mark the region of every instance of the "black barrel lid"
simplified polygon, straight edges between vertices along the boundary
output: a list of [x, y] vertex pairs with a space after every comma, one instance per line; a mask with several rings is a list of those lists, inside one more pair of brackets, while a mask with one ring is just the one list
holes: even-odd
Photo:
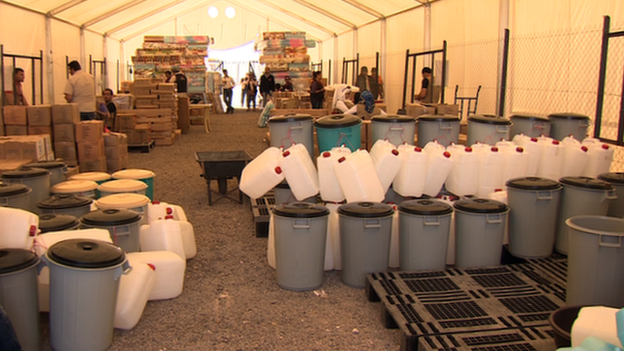
[[44, 214], [39, 216], [39, 226], [38, 226], [42, 233], [61, 231], [69, 229], [74, 227], [79, 224], [78, 220], [73, 216], [69, 215], [57, 214]]
[[375, 115], [370, 119], [374, 122], [395, 123], [414, 123], [415, 119], [415, 118], [409, 116], [391, 115]]
[[58, 242], [50, 247], [47, 252], [48, 257], [54, 262], [73, 267], [88, 268], [100, 268], [111, 267], [122, 263], [126, 260], [125, 255], [121, 248], [110, 243], [104, 241], [89, 239], [71, 239]]
[[313, 116], [306, 114], [288, 114], [284, 115], [271, 117], [268, 121], [269, 124], [274, 123], [300, 122], [309, 120], [313, 120]]
[[2, 173], [2, 178], [12, 179], [32, 178], [51, 174], [48, 170], [40, 168], [32, 167], [27, 167], [23, 166], [18, 169], [13, 171], [6, 171]]
[[521, 178], [512, 179], [506, 182], [506, 186], [517, 189], [530, 190], [553, 190], [561, 188], [561, 186], [559, 182], [550, 179], [537, 177], [525, 177]]
[[106, 209], [100, 210], [92, 211], [84, 215], [81, 219], [82, 223], [89, 225], [102, 226], [114, 226], [131, 224], [140, 220], [140, 215], [136, 211], [121, 209]]
[[338, 209], [338, 213], [346, 216], [362, 218], [376, 218], [389, 216], [394, 213], [393, 207], [387, 204], [372, 202], [354, 202], [341, 205]]
[[480, 198], [473, 198], [460, 200], [454, 202], [454, 208], [460, 210], [467, 212], [478, 213], [502, 213], [508, 211], [508, 206], [501, 202], [493, 200]]
[[430, 121], [451, 122], [459, 122], [460, 118], [456, 116], [448, 115], [422, 115], [417, 118], [418, 121], [430, 122]]
[[274, 214], [279, 216], [297, 218], [314, 218], [329, 215], [329, 210], [324, 206], [310, 203], [300, 202], [292, 202], [294, 203], [283, 204], [278, 206], [274, 208]]
[[609, 183], [599, 179], [588, 177], [584, 177], [564, 177], [559, 180], [559, 182], [565, 185], [570, 185], [585, 188], [591, 189], [606, 190], [614, 190], [613, 186]]
[[89, 205], [94, 201], [90, 198], [89, 198], [72, 194], [58, 194], [45, 199], [37, 203], [37, 207], [44, 209], [63, 209], [80, 207]]
[[362, 120], [354, 115], [349, 115], [338, 114], [334, 115], [331, 115], [320, 118], [314, 122], [315, 126], [323, 128], [340, 128], [354, 126], [360, 124]]
[[517, 118], [532, 120], [542, 121], [546, 122], [549, 121], [547, 117], [538, 115], [526, 114], [515, 114], [510, 116], [510, 119]]
[[30, 189], [29, 187], [22, 184], [10, 184], [0, 183], [0, 197], [5, 197], [19, 195], [27, 193]]
[[598, 179], [606, 181], [613, 184], [624, 184], [624, 173], [620, 172], [613, 172], [611, 173], [605, 173], [598, 175]]
[[426, 199], [428, 200], [411, 200], [402, 202], [398, 207], [399, 211], [411, 214], [418, 215], [440, 215], [449, 214], [453, 212], [453, 208], [448, 204], [442, 201], [431, 199], [432, 200]]
[[66, 164], [62, 162], [56, 161], [41, 161], [39, 162], [34, 162], [23, 165], [26, 167], [30, 167], [46, 169], [54, 169], [66, 167]]
[[29, 267], [38, 262], [39, 260], [37, 256], [34, 252], [22, 249], [10, 248], [2, 248], [0, 251], [0, 274], [4, 274], [18, 271]]
[[588, 116], [580, 114], [574, 113], [564, 112], [566, 113], [554, 113], [549, 115], [548, 118], [571, 119], [576, 120], [587, 120], [591, 119]]
[[502, 118], [498, 118], [500, 117], [493, 115], [485, 114], [483, 115], [473, 115], [468, 117], [468, 121], [473, 121], [473, 122], [489, 124], [502, 125], [510, 125], [513, 123], [508, 119]]

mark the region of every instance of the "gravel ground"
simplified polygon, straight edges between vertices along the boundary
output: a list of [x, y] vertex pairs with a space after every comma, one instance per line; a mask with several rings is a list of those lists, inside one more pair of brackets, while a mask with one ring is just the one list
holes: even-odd
[[[255, 238], [255, 227], [248, 198], [241, 204], [225, 199], [209, 206], [206, 181], [200, 177], [201, 169], [193, 156], [196, 151], [229, 150], [246, 150], [254, 158], [268, 146], [265, 139], [267, 130], [256, 127], [258, 112], [241, 112], [230, 115], [216, 115], [211, 117], [212, 133], [206, 134], [202, 126], [194, 126], [172, 146], [154, 148], [149, 154], [131, 153], [129, 163], [130, 168], [145, 168], [155, 171], [155, 197], [160, 200], [181, 205], [194, 226], [198, 251], [196, 257], [188, 261], [183, 293], [175, 299], [149, 302], [138, 325], [130, 331], [115, 330], [113, 344], [109, 350], [399, 350], [400, 331], [383, 329], [380, 304], [367, 302], [364, 291], [343, 284], [337, 271], [326, 272], [322, 289], [328, 295], [324, 298], [318, 297], [312, 292], [291, 292], [277, 286], [275, 270], [268, 266], [266, 256], [267, 238]], [[45, 349], [49, 349], [47, 335]], [[214, 181], [212, 187], [218, 189]]]

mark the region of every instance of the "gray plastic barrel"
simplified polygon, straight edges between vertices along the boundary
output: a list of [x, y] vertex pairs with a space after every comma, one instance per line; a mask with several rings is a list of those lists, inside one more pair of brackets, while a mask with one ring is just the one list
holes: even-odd
[[0, 179], [3, 183], [12, 184], [22, 184], [27, 186], [32, 189], [29, 208], [31, 212], [36, 213], [38, 210], [36, 205], [40, 201], [50, 196], [50, 172], [44, 169], [38, 168], [22, 167], [14, 171], [6, 171], [2, 173]]
[[37, 284], [38, 266], [40, 261], [36, 254], [27, 250], [1, 248], [0, 253], [0, 304], [4, 309], [11, 322], [23, 350], [41, 350], [40, 323], [38, 300], [38, 288]]
[[523, 134], [529, 137], [538, 137], [542, 135], [547, 137], [550, 136], [551, 122], [547, 117], [535, 115], [521, 114], [515, 114], [509, 117], [512, 123], [509, 136], [510, 140], [516, 135]]
[[405, 271], [428, 270], [444, 270], [446, 266], [446, 259], [453, 208], [446, 203], [438, 200], [410, 200], [402, 203], [398, 206], [399, 214], [399, 252], [400, 270]]
[[475, 198], [454, 201], [455, 215], [456, 257], [455, 264], [458, 268], [468, 268], [499, 265], [501, 258], [504, 234], [507, 223], [509, 208], [502, 202], [486, 199]]
[[91, 206], [93, 202], [93, 199], [72, 194], [61, 194], [59, 195], [55, 195], [41, 201], [37, 204], [40, 213], [45, 214], [49, 213], [52, 214], [62, 214], [74, 216], [76, 218], [80, 218], [91, 211]]
[[30, 207], [31, 202], [30, 198], [32, 191], [29, 187], [21, 184], [8, 184], [0, 183], [0, 206], [5, 207], [9, 207], [32, 211]]
[[289, 185], [285, 179], [277, 185], [274, 189], [275, 200], [275, 204], [278, 205], [296, 202], [305, 202], [315, 204], [318, 202], [317, 197], [315, 196], [310, 197], [301, 201], [297, 200], [291, 190]]
[[41, 161], [37, 162], [29, 163], [24, 166], [28, 167], [32, 167], [44, 169], [48, 170], [51, 173], [50, 178], [50, 187], [58, 183], [66, 180], [66, 174], [68, 173], [68, 169], [66, 164], [62, 162], [58, 161]]
[[614, 172], [612, 173], [605, 173], [598, 176], [598, 179], [608, 182], [613, 185], [616, 193], [617, 199], [610, 201], [607, 215], [611, 217], [624, 218], [624, 173], [618, 172]]
[[371, 118], [372, 134], [372, 144], [374, 145], [377, 140], [387, 140], [394, 145], [397, 146], [401, 145], [405, 142], [411, 145], [414, 143], [416, 127], [416, 122], [414, 117], [394, 115], [376, 115]]
[[573, 113], [556, 113], [548, 115], [548, 118], [551, 122], [551, 133], [550, 137], [557, 140], [563, 140], [566, 136], [572, 135], [577, 140], [581, 141], [586, 138], [590, 122], [590, 118], [584, 115]]
[[568, 229], [565, 223], [567, 219], [575, 216], [588, 215], [606, 216], [608, 212], [609, 206], [611, 201], [616, 199], [615, 190], [611, 184], [598, 179], [587, 177], [564, 177], [559, 180], [563, 187], [560, 203], [561, 203], [557, 221], [557, 225], [555, 249], [558, 253], [568, 254]]
[[39, 216], [39, 224], [38, 226], [41, 234], [50, 232], [54, 232], [70, 230], [77, 230], [80, 224], [76, 217], [69, 215], [57, 214], [43, 214]]
[[361, 128], [362, 120], [356, 116], [350, 115], [330, 115], [318, 119], [313, 123], [316, 128], [319, 152], [329, 151], [334, 147], [344, 145], [352, 151], [358, 150], [361, 145]]
[[277, 282], [280, 287], [289, 290], [301, 291], [317, 289], [323, 284], [325, 256], [329, 210], [324, 206], [301, 202], [279, 205], [273, 210], [275, 231], [275, 250]]
[[510, 140], [510, 132], [512, 123], [510, 120], [492, 115], [473, 115], [468, 117], [467, 145], [471, 145], [477, 142], [493, 145], [497, 142], [503, 140]]
[[342, 205], [338, 208], [341, 252], [341, 262], [342, 266], [341, 279], [345, 284], [358, 288], [365, 288], [366, 274], [387, 271], [388, 267], [393, 216], [394, 210], [390, 205], [370, 202], [355, 202]]
[[596, 216], [576, 216], [566, 220], [566, 224], [569, 228], [570, 239], [569, 243], [566, 305], [601, 305], [623, 307], [624, 303], [624, 276], [622, 272], [624, 268], [624, 220], [619, 218]]
[[50, 342], [53, 349], [67, 351], [106, 350], [112, 344], [115, 312], [120, 276], [130, 268], [126, 257], [122, 249], [110, 243], [97, 240], [83, 239], [71, 239], [56, 243], [48, 249], [44, 258], [50, 269]]
[[558, 182], [550, 179], [534, 177], [528, 177], [514, 179], [507, 181], [508, 205], [510, 209], [509, 220], [509, 251], [514, 256], [522, 258], [545, 258], [552, 254], [555, 241], [556, 226], [562, 188]]
[[456, 116], [438, 115], [423, 115], [418, 117], [417, 121], [418, 125], [417, 132], [417, 146], [424, 147], [429, 141], [437, 140], [440, 145], [447, 146], [453, 143], [458, 143], [460, 128], [460, 118]]
[[304, 144], [309, 153], [311, 158], [314, 159], [313, 125], [313, 120], [312, 116], [303, 114], [289, 114], [285, 115], [271, 117], [268, 121], [268, 126], [271, 138], [271, 146], [287, 148], [291, 146], [293, 143]]
[[108, 230], [110, 234], [112, 241], [126, 252], [138, 252], [140, 247], [140, 227], [141, 215], [133, 210], [110, 209], [93, 211], [83, 216], [80, 220], [82, 228], [99, 228]]

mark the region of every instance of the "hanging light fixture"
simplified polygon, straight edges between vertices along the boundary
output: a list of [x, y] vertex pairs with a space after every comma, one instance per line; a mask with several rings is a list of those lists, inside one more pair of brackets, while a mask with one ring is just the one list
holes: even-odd
[[236, 13], [236, 10], [232, 7], [230, 6], [225, 9], [225, 13], [226, 17], [231, 19], [231, 18], [235, 17]]
[[219, 14], [219, 10], [214, 6], [210, 6], [208, 10], [208, 15], [212, 18], [216, 18]]

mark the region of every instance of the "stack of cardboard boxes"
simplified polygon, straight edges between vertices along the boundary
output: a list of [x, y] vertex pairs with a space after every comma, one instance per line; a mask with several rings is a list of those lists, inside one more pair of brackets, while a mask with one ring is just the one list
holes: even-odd
[[80, 122], [80, 116], [77, 104], [60, 104], [58, 105], [52, 105], [51, 109], [52, 121], [52, 129], [54, 137], [54, 150], [57, 157], [62, 159], [69, 166], [78, 166], [78, 158], [76, 146], [75, 129], [75, 124]]
[[54, 160], [54, 154], [48, 155], [46, 152], [46, 143], [49, 143], [49, 135], [31, 136], [12, 136], [0, 137], [0, 160], [28, 160], [28, 162], [39, 161]]
[[171, 115], [177, 115], [177, 108], [175, 92], [175, 85], [172, 83], [162, 83], [162, 80], [154, 79], [137, 78], [131, 86], [131, 94], [133, 94], [135, 98], [135, 108], [140, 109], [164, 109], [166, 108], [171, 110]]
[[83, 121], [77, 124], [76, 125], [75, 134], [78, 152], [79, 165], [81, 172], [96, 171], [106, 172], [107, 169], [105, 143], [104, 144], [103, 130], [104, 126], [103, 121], [93, 120], [95, 121]]
[[105, 152], [107, 167], [107, 171], [110, 173], [127, 168], [128, 160], [128, 139], [126, 134], [120, 133], [108, 133], [104, 135]]
[[4, 117], [5, 133], [7, 136], [24, 135], [28, 135], [27, 111], [25, 106], [5, 106], [3, 110], [4, 112]]
[[37, 105], [27, 107], [28, 131], [28, 135], [52, 135], [52, 128], [51, 109], [51, 105]]
[[124, 110], [119, 110], [117, 115], [120, 132], [128, 134], [128, 143], [131, 145], [144, 145], [154, 139], [156, 145], [172, 145], [175, 140], [176, 121], [175, 117], [171, 115], [171, 110], [167, 108], [163, 109], [146, 109]]

